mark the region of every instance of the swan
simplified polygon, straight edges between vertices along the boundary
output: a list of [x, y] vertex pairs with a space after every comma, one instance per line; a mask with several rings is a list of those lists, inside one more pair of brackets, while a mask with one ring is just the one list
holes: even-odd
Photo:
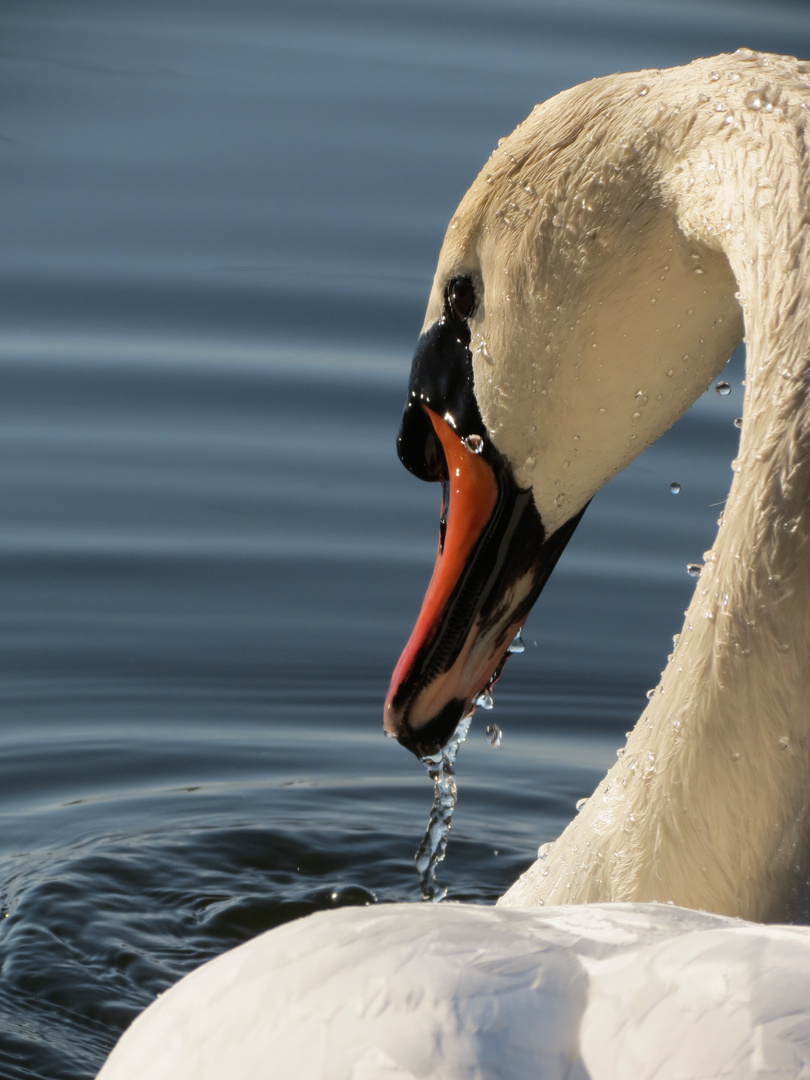
[[810, 405], [808, 401], [810, 322], [810, 63], [743, 50], [678, 68], [607, 76], [568, 90], [539, 106], [494, 152], [449, 222], [415, 355], [398, 443], [400, 459], [416, 476], [443, 483], [438, 559], [415, 627], [391, 679], [384, 728], [418, 755], [435, 753], [502, 671], [512, 641], [595, 492], [674, 422], [716, 376], [743, 335], [747, 346], [745, 400], [739, 450], [721, 523], [661, 681], [610, 771], [574, 820], [492, 909], [461, 905], [392, 905], [319, 914], [272, 931], [201, 967], [154, 1003], [124, 1035], [99, 1075], [103, 1080], [289, 1077], [529, 1077], [583, 1079], [735, 1076], [810, 1077], [810, 929], [766, 924], [807, 915], [810, 656]]

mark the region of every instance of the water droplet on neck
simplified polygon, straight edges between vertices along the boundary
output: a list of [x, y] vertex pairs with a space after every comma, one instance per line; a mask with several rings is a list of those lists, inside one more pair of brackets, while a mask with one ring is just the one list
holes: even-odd
[[789, 744], [789, 736], [783, 736], [778, 739], [778, 745], [780, 749], [784, 750], [788, 748]]
[[734, 426], [739, 429], [741, 429], [743, 425], [743, 417], [738, 417], [734, 419]]
[[670, 492], [675, 495], [679, 494], [681, 491], [681, 485], [678, 481], [673, 481], [670, 485]]
[[689, 563], [686, 568], [687, 572], [691, 577], [695, 578], [699, 578], [704, 567], [700, 564], [694, 563]]
[[525, 644], [522, 638], [522, 627], [516, 634], [511, 643], [507, 651], [510, 654], [520, 654], [525, 652]]
[[587, 797], [579, 799], [576, 803], [575, 806], [577, 813], [581, 812], [583, 808], [584, 808], [588, 801]]
[[475, 454], [479, 454], [482, 453], [484, 446], [484, 440], [481, 435], [474, 433], [463, 438], [462, 443], [467, 450]]
[[722, 397], [725, 397], [729, 395], [732, 389], [730, 383], [726, 381], [719, 381], [715, 386], [715, 390], [718, 395]]
[[477, 354], [490, 366], [493, 366], [494, 361], [488, 351], [486, 343], [483, 339], [481, 339], [476, 350]]

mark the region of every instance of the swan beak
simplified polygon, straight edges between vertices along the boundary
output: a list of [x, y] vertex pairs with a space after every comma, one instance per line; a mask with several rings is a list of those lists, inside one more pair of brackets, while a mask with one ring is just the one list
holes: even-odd
[[400, 457], [410, 466], [401, 445], [414, 431], [420, 447], [428, 446], [432, 476], [443, 480], [443, 504], [436, 564], [416, 624], [393, 674], [385, 705], [384, 729], [419, 757], [437, 752], [449, 739], [461, 719], [473, 711], [478, 700], [500, 676], [511, 645], [580, 518], [581, 512], [547, 539], [530, 491], [517, 488], [507, 461], [481, 435], [462, 439], [448, 421], [420, 402], [413, 402], [406, 412], [400, 437]]

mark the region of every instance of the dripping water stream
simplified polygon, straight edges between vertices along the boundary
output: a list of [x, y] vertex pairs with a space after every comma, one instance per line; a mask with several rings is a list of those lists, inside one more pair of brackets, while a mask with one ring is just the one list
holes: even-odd
[[[472, 711], [460, 721], [452, 737], [444, 747], [433, 755], [426, 755], [420, 758], [434, 784], [434, 798], [425, 835], [414, 858], [423, 899], [438, 902], [446, 897], [448, 890], [437, 882], [436, 873], [438, 865], [445, 857], [453, 813], [457, 799], [457, 787], [455, 777], [455, 762], [459, 747], [467, 737], [472, 718]], [[474, 701], [474, 705], [489, 710], [493, 709], [492, 687], [503, 667], [502, 663], [487, 685]], [[484, 733], [491, 747], [500, 747], [503, 733], [497, 724], [489, 724]], [[507, 650], [507, 655], [524, 653], [525, 648], [520, 627]]]
[[434, 798], [425, 835], [414, 858], [423, 899], [438, 902], [445, 898], [448, 890], [437, 882], [436, 873], [438, 865], [445, 857], [452, 817], [457, 797], [457, 787], [455, 777], [455, 762], [458, 750], [468, 733], [472, 718], [471, 714], [462, 719], [448, 743], [434, 755], [426, 755], [421, 760], [434, 784]]

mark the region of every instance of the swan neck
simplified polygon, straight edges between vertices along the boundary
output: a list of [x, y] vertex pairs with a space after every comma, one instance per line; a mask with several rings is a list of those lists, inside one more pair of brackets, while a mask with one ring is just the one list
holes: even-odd
[[740, 445], [728, 499], [673, 652], [651, 699], [610, 771], [560, 839], [541, 848], [537, 862], [501, 901], [507, 905], [616, 900], [659, 900], [754, 919], [807, 918], [810, 738], [807, 721], [810, 692], [810, 468], [810, 356], [810, 261], [805, 193], [810, 179], [803, 154], [805, 113], [785, 106], [781, 118], [770, 116], [707, 150], [703, 143], [682, 163], [674, 186], [682, 231], [723, 252], [737, 281], [746, 334], [746, 385]]

